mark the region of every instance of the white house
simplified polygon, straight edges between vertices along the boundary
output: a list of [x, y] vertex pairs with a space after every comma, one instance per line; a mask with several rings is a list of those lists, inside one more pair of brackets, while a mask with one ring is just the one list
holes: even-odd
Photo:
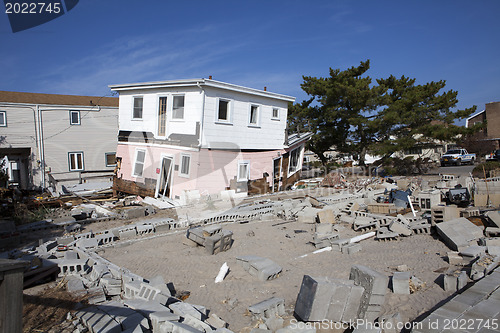
[[286, 136], [287, 103], [295, 101], [295, 97], [240, 86], [209, 79], [182, 80], [111, 85], [111, 90], [119, 92], [119, 133], [117, 155], [119, 169], [113, 186], [116, 191], [154, 196], [163, 196], [173, 199], [180, 199], [190, 191], [199, 191], [200, 195], [217, 193], [229, 189], [245, 192], [255, 190], [259, 191], [276, 190], [289, 187], [293, 181], [299, 177], [305, 142], [310, 138], [310, 134]]
[[6, 159], [10, 185], [24, 189], [42, 189], [58, 183], [69, 184], [78, 182], [82, 172], [94, 172], [97, 176], [99, 171], [110, 174], [116, 165], [116, 152], [118, 125], [118, 98], [30, 93], [20, 92], [0, 91], [0, 158]]

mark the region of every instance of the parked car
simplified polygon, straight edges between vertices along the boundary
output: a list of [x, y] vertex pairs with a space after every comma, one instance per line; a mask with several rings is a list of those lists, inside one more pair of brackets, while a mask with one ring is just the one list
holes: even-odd
[[492, 159], [498, 161], [500, 161], [500, 148], [499, 150], [495, 150], [492, 155]]
[[475, 164], [474, 163], [476, 159], [476, 154], [469, 154], [466, 149], [460, 148], [456, 148], [458, 149], [453, 149], [449, 150], [443, 155], [441, 157], [440, 162], [441, 166], [444, 166], [452, 164], [456, 165], [460, 165], [463, 163]]

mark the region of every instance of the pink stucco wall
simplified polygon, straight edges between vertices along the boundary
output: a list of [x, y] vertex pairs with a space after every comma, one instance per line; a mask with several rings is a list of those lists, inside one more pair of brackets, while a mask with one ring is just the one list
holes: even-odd
[[[128, 144], [119, 144], [117, 150], [117, 156], [122, 158], [121, 168], [118, 176], [124, 179], [144, 183], [146, 178], [157, 180], [158, 176], [157, 170], [160, 166], [162, 155], [173, 157], [174, 165], [179, 165], [178, 171], [173, 171], [172, 186], [172, 198], [180, 197], [184, 190], [199, 190], [202, 195], [217, 193], [229, 186], [231, 179], [237, 177], [238, 169], [238, 161], [250, 161], [250, 179], [262, 178], [265, 172], [269, 173], [268, 181], [271, 182], [273, 163], [273, 158], [278, 157], [278, 153], [284, 153], [282, 151], [247, 152], [200, 149], [200, 151], [185, 151], [167, 147], [157, 147]], [[137, 178], [131, 176], [135, 157], [136, 148], [146, 149], [143, 177]], [[188, 179], [180, 175], [181, 154], [187, 154], [191, 155], [190, 174]]]

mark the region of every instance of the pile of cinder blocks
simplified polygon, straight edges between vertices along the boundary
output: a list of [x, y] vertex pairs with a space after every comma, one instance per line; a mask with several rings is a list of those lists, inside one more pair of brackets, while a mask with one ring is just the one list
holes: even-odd
[[334, 232], [333, 224], [328, 222], [324, 223], [314, 223], [315, 232], [313, 238], [313, 242], [316, 248], [323, 248], [331, 245], [333, 240], [338, 239], [338, 233]]
[[259, 280], [264, 281], [271, 280], [277, 278], [279, 274], [282, 270], [281, 266], [280, 266], [270, 259], [252, 255], [248, 255], [246, 256], [241, 256], [236, 258], [238, 263], [243, 267], [245, 271], [249, 272], [252, 276], [256, 276]]
[[295, 304], [295, 313], [302, 321], [317, 321], [330, 320], [336, 322], [346, 322], [353, 321], [357, 319], [365, 319], [373, 322], [378, 316], [384, 303], [388, 280], [386, 276], [367, 267], [359, 265], [352, 266], [349, 280], [333, 279], [324, 277], [316, 278], [306, 275], [303, 278], [302, 285]]
[[295, 309], [295, 313], [302, 321], [316, 321], [331, 320], [337, 322], [348, 322], [357, 319], [362, 296], [364, 291], [363, 287], [355, 285], [353, 281], [336, 279], [330, 279], [325, 277], [315, 278], [308, 275], [304, 275], [301, 288], [296, 300]]
[[207, 253], [212, 254], [217, 254], [217, 253], [229, 250], [231, 247], [233, 242], [232, 235], [233, 235], [232, 231], [222, 229], [221, 225], [212, 225], [205, 227], [199, 227], [188, 229], [186, 235], [187, 238], [198, 245], [205, 247]]

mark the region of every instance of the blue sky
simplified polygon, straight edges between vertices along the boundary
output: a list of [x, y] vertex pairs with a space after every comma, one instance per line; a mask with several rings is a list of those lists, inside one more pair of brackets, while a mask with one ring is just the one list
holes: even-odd
[[459, 91], [459, 109], [476, 105], [481, 111], [486, 103], [500, 100], [500, 25], [498, 21], [500, 0], [455, 0], [387, 1], [383, 0], [305, 1], [222, 1], [82, 0], [73, 10], [50, 22], [22, 32], [12, 33], [5, 13], [0, 13], [0, 90], [110, 96], [109, 84], [205, 77], [212, 75], [214, 79], [261, 89], [266, 85], [270, 91], [296, 96], [298, 103], [307, 97], [300, 88], [303, 76], [327, 76], [329, 67], [345, 69], [367, 59], [372, 60], [369, 75], [373, 78], [404, 75], [416, 78], [418, 83], [441, 80], [447, 80], [447, 88]]

